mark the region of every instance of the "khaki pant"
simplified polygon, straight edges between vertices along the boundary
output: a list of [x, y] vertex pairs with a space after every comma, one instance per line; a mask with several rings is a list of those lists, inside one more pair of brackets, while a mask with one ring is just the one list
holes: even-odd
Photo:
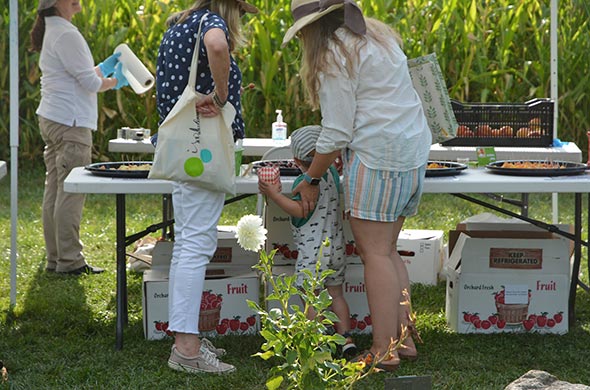
[[82, 251], [83, 247], [79, 237], [79, 232], [85, 195], [73, 193], [64, 192], [63, 187], [64, 180], [74, 167], [88, 165], [91, 161], [92, 129], [62, 125], [39, 116], [39, 123], [41, 135], [45, 143], [44, 160], [46, 167], [46, 175], [42, 215], [47, 262], [46, 269], [61, 272], [67, 272], [81, 267], [86, 264]]

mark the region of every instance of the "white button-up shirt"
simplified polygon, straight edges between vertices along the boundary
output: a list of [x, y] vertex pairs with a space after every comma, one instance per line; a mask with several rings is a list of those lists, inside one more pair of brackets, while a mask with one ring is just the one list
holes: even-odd
[[41, 81], [41, 101], [36, 113], [45, 118], [69, 126], [87, 127], [96, 131], [98, 114], [97, 101], [97, 94], [102, 84], [102, 79], [96, 74], [93, 57], [86, 41], [76, 27], [66, 19], [58, 16], [45, 17], [46, 28], [39, 63], [42, 74]]
[[[361, 48], [358, 65], [354, 69], [354, 75], [351, 79], [344, 70], [335, 66], [320, 75], [320, 84], [319, 95], [322, 117], [323, 130], [317, 142], [316, 151], [325, 154], [348, 147], [356, 153], [364, 165], [370, 168], [392, 171], [406, 171], [420, 167], [427, 162], [432, 136], [425, 117], [420, 99], [412, 84], [407, 65], [407, 58], [398, 44], [392, 39], [390, 50], [387, 51], [368, 38], [367, 43]], [[348, 48], [353, 47], [355, 38], [343, 27], [336, 32]], [[344, 61], [342, 56], [336, 54], [334, 58], [340, 58]]]

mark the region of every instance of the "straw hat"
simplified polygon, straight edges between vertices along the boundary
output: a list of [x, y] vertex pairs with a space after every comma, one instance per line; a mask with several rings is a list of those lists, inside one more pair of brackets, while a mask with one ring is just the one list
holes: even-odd
[[239, 4], [244, 12], [255, 14], [257, 14], [259, 11], [257, 7], [251, 4], [250, 4], [243, 0], [236, 0]]
[[40, 11], [53, 7], [57, 2], [57, 0], [39, 0], [38, 11]]
[[366, 27], [362, 12], [354, 0], [292, 0], [291, 7], [291, 12], [294, 18], [294, 24], [289, 28], [284, 37], [282, 45], [284, 45], [294, 37], [299, 30], [319, 19], [323, 16], [337, 9], [344, 8], [345, 25], [354, 32], [358, 34], [364, 35], [366, 31]]

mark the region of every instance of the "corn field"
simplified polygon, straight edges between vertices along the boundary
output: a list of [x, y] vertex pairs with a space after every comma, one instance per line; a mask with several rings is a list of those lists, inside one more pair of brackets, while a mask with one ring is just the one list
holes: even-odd
[[[496, 0], [357, 0], [366, 15], [383, 20], [400, 32], [404, 40], [404, 48], [409, 58], [435, 52], [439, 60], [451, 98], [466, 102], [523, 102], [533, 98], [550, 96], [550, 1]], [[281, 48], [282, 37], [292, 22], [289, 0], [249, 0], [261, 10], [260, 15], [246, 16], [245, 27], [250, 42], [238, 52], [236, 56], [244, 75], [244, 84], [255, 83], [255, 88], [244, 92], [243, 101], [247, 137], [269, 136], [275, 109], [282, 109], [290, 130], [319, 121], [319, 113], [311, 111], [306, 105], [298, 74], [300, 51], [296, 40]], [[87, 40], [97, 63], [110, 55], [118, 44], [126, 42], [154, 74], [159, 43], [165, 28], [164, 21], [170, 13], [191, 5], [191, 1], [181, 0], [141, 1], [137, 0], [83, 0], [83, 11], [72, 20]], [[587, 143], [586, 131], [590, 128], [590, 98], [587, 93], [590, 89], [590, 4], [585, 0], [570, 0], [559, 3], [558, 49], [559, 57], [559, 139], [574, 142], [586, 153]], [[19, 85], [20, 139], [19, 158], [28, 160], [41, 158], [42, 146], [35, 113], [40, 97], [38, 54], [29, 51], [29, 33], [35, 19], [37, 0], [19, 0]], [[126, 126], [149, 128], [156, 132], [157, 118], [154, 89], [143, 95], [135, 95], [130, 88], [99, 94], [99, 130], [94, 136], [94, 160], [109, 160], [108, 140], [115, 137], [117, 128]], [[0, 13], [0, 50], [3, 60], [0, 69], [0, 159], [7, 160], [9, 155], [9, 0], [1, 0]]]

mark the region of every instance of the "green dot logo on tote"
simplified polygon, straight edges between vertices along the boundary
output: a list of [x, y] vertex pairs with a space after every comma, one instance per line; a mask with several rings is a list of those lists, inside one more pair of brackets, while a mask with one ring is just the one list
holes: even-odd
[[204, 166], [203, 162], [200, 158], [196, 157], [192, 157], [188, 159], [187, 159], [184, 164], [184, 169], [187, 175], [191, 176], [192, 177], [200, 176], [203, 172], [204, 170]]
[[200, 157], [192, 157], [187, 159], [184, 164], [184, 170], [186, 174], [192, 177], [196, 177], [202, 175], [205, 169], [205, 165], [203, 164], [209, 163], [212, 159], [212, 152], [208, 149], [203, 149], [200, 153]]

